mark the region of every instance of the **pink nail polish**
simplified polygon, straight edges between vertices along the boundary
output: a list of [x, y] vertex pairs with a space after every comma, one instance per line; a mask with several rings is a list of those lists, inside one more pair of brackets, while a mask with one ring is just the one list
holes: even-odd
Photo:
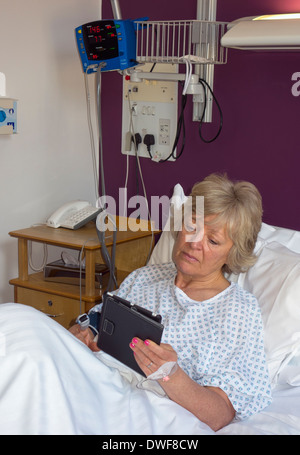
[[144, 343], [144, 344], [148, 346], [150, 344], [149, 340], [145, 340]]
[[135, 348], [135, 344], [134, 343], [130, 343], [130, 346], [133, 348]]
[[137, 344], [138, 342], [139, 341], [135, 338], [132, 340], [134, 344]]

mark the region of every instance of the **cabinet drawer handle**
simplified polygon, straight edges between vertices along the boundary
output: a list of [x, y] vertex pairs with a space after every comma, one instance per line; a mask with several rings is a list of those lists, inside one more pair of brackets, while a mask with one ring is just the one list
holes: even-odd
[[45, 315], [52, 318], [56, 318], [64, 315], [63, 314], [63, 313], [55, 315], [47, 313], [44, 313]]

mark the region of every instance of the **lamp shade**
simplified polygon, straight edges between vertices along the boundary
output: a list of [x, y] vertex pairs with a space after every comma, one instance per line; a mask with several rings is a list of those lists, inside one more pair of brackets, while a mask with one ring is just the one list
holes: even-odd
[[247, 17], [236, 20], [228, 24], [227, 31], [221, 39], [221, 43], [222, 47], [251, 50], [300, 50], [300, 14], [294, 14], [290, 15], [272, 15]]

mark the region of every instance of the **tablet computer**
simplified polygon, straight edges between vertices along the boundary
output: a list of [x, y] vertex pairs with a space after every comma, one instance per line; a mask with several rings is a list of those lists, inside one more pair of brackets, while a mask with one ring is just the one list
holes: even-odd
[[129, 346], [129, 345], [134, 336], [144, 340], [149, 339], [160, 345], [163, 330], [163, 326], [161, 322], [161, 316], [147, 310], [126, 300], [107, 292], [103, 298], [103, 306], [99, 326], [99, 332], [97, 344], [100, 349], [112, 356], [137, 372], [145, 376], [144, 372], [140, 369]]

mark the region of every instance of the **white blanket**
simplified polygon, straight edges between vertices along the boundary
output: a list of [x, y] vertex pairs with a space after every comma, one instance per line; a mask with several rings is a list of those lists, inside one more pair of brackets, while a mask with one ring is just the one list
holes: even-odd
[[150, 435], [155, 434], [180, 435], [212, 434], [213, 432], [190, 413], [167, 398], [159, 397], [155, 393], [137, 388], [135, 384], [140, 377], [120, 374], [118, 369], [106, 365], [95, 355], [84, 345], [58, 324], [39, 312], [30, 307], [17, 304], [0, 304], [0, 434], [53, 434], [132, 435]]
[[[23, 305], [9, 303], [0, 305], [0, 434], [13, 435], [27, 434], [56, 435], [60, 434], [117, 435], [211, 435], [215, 433], [190, 413], [167, 398], [157, 396], [154, 392], [139, 389], [135, 386], [142, 377], [116, 363], [114, 367], [106, 365], [114, 360], [105, 354], [94, 354], [84, 345], [58, 324], [33, 308]], [[219, 434], [300, 434], [300, 387], [285, 387], [275, 391], [272, 404], [262, 412], [243, 422], [232, 423], [216, 433]]]

